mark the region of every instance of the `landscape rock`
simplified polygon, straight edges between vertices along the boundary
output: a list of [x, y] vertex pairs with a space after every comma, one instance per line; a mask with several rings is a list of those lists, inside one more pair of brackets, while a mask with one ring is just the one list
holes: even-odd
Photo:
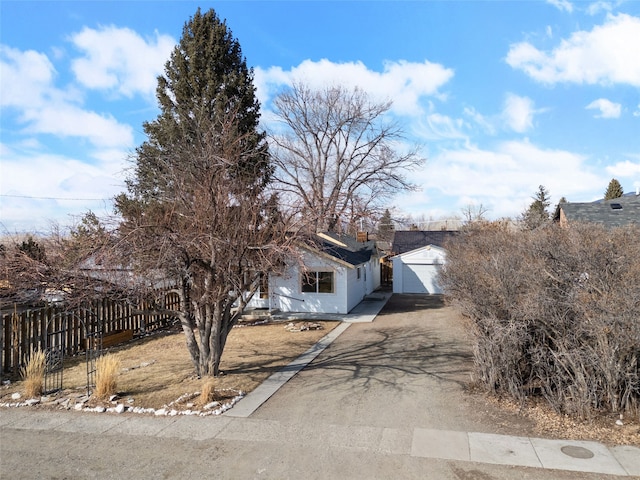
[[11, 397], [12, 400], [18, 400], [23, 396], [18, 392], [16, 392], [12, 394]]

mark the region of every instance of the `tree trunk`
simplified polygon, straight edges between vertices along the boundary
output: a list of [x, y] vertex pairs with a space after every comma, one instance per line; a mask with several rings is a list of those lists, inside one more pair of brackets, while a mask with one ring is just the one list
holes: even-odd
[[196, 371], [197, 376], [201, 376], [199, 365], [200, 365], [200, 351], [193, 329], [192, 323], [189, 319], [188, 313], [180, 312], [179, 316], [182, 328], [185, 335], [187, 348], [190, 354], [191, 359]]
[[182, 329], [185, 335], [186, 343], [189, 353], [197, 375], [200, 376], [199, 367], [200, 357], [200, 353], [194, 332], [193, 318], [192, 318], [189, 300], [188, 285], [184, 280], [182, 283], [182, 288], [177, 290], [180, 300], [181, 310], [178, 314]]

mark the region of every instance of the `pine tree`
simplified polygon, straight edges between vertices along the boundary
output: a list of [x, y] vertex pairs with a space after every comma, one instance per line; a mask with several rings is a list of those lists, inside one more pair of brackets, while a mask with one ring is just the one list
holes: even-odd
[[[268, 182], [272, 171], [269, 161], [265, 133], [258, 131], [260, 113], [253, 83], [253, 71], [247, 67], [246, 61], [242, 56], [240, 45], [225, 22], [220, 21], [213, 9], [203, 14], [199, 8], [195, 15], [184, 25], [182, 37], [165, 66], [165, 75], [159, 77], [156, 94], [161, 112], [155, 121], [143, 123], [143, 128], [149, 139], [136, 151], [136, 179], [128, 184], [129, 190], [146, 199], [160, 196], [172, 187], [172, 182], [167, 182], [166, 176], [158, 174], [167, 163], [182, 162], [182, 157], [174, 154], [180, 150], [209, 145], [219, 152], [223, 150], [225, 141], [241, 141], [236, 147], [246, 153], [243, 158], [228, 167], [235, 176], [245, 175], [245, 180], [263, 186]], [[236, 131], [229, 132], [229, 127]]]
[[28, 238], [21, 243], [16, 246], [16, 250], [20, 253], [25, 255], [34, 261], [43, 263], [46, 262], [46, 255], [44, 246], [35, 241], [32, 236], [28, 236]]
[[136, 151], [134, 175], [127, 183], [128, 192], [116, 198], [116, 205], [124, 219], [120, 229], [122, 241], [131, 254], [131, 260], [140, 272], [162, 272], [163, 278], [172, 280], [181, 301], [178, 314], [197, 375], [217, 375], [227, 336], [258, 286], [260, 274], [282, 263], [279, 254], [282, 238], [276, 198], [267, 196], [265, 189], [273, 173], [264, 133], [259, 131], [259, 103], [256, 98], [252, 70], [248, 69], [239, 44], [226, 24], [211, 10], [203, 14], [199, 10], [184, 26], [182, 37], [165, 66], [165, 74], [158, 79], [157, 94], [160, 112], [156, 120], [143, 124], [148, 138]]
[[378, 226], [378, 239], [385, 241], [391, 241], [394, 231], [394, 226], [392, 218], [389, 209], [385, 209], [385, 210], [379, 221]]
[[613, 178], [609, 183], [604, 195], [604, 200], [610, 200], [615, 199], [620, 197], [624, 195], [623, 189], [621, 185], [617, 179]]
[[536, 194], [533, 198], [533, 201], [522, 215], [521, 220], [525, 229], [534, 229], [548, 222], [550, 218], [548, 208], [551, 204], [548, 190], [542, 185], [540, 185]]

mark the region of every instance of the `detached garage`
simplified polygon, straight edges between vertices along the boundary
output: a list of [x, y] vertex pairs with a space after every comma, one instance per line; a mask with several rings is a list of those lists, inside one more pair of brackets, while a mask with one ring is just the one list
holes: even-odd
[[443, 248], [433, 245], [429, 245], [392, 257], [393, 269], [393, 293], [402, 293], [441, 294], [442, 290], [437, 282], [437, 276], [439, 269], [446, 261], [446, 253]]

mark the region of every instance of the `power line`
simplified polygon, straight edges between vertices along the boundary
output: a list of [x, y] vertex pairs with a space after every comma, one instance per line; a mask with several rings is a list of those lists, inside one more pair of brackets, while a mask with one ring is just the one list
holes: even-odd
[[113, 200], [113, 198], [77, 198], [55, 197], [28, 196], [26, 195], [16, 195], [0, 194], [0, 197], [15, 198], [31, 199], [42, 200], [54, 200], [77, 201], [106, 201]]

